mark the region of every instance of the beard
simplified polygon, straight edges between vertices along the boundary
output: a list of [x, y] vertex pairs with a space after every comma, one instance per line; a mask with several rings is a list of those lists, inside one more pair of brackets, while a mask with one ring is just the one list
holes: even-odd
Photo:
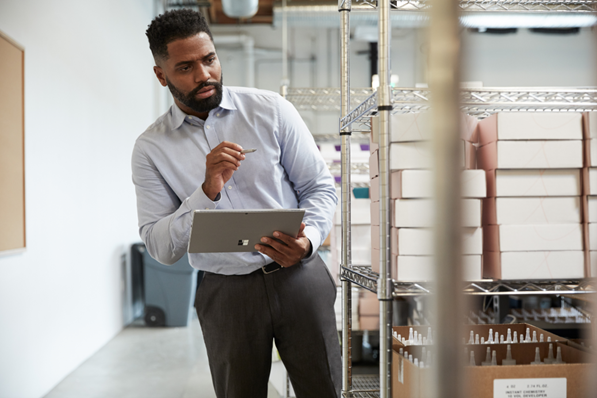
[[[219, 82], [206, 82], [201, 84], [187, 94], [185, 94], [177, 88], [166, 78], [167, 84], [174, 98], [175, 98], [183, 104], [196, 112], [201, 113], [209, 112], [211, 110], [219, 106], [222, 100], [223, 94], [222, 76]], [[216, 92], [210, 97], [203, 99], [196, 99], [195, 96], [201, 90], [212, 85]]]

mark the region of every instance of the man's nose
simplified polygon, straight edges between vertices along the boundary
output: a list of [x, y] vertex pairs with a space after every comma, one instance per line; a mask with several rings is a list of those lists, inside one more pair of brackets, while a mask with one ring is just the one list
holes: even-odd
[[198, 83], [203, 83], [209, 80], [210, 76], [209, 69], [202, 65], [197, 68], [196, 69], [195, 78], [195, 82]]

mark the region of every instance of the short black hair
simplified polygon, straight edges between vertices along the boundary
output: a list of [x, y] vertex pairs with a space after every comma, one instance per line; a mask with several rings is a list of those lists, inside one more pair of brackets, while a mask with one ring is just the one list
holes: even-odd
[[173, 41], [194, 36], [201, 32], [207, 33], [213, 43], [213, 37], [206, 20], [201, 13], [186, 8], [177, 10], [168, 11], [156, 17], [148, 27], [146, 34], [148, 38], [151, 51], [155, 60], [162, 59], [167, 59], [169, 56], [167, 48], [168, 44]]

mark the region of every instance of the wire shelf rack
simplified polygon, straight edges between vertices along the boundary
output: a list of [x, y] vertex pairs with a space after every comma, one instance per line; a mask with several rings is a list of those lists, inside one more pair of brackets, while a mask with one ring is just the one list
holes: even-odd
[[[463, 0], [458, 2], [461, 10], [469, 12], [515, 12], [548, 13], [590, 13], [597, 11], [597, 2], [593, 0], [584, 1], [580, 0], [540, 0], [536, 1], [528, 0]], [[409, 0], [403, 1], [393, 0], [390, 2], [392, 11], [424, 11], [430, 9], [430, 2], [422, 0]], [[354, 0], [355, 6], [367, 6], [377, 8], [377, 1], [373, 0]]]
[[354, 388], [350, 391], [343, 393], [343, 397], [350, 398], [379, 398], [379, 375], [353, 375], [352, 382]]
[[[288, 88], [286, 99], [292, 103], [297, 110], [330, 111], [341, 111], [341, 95], [340, 88]], [[350, 90], [350, 94], [351, 106], [357, 106], [375, 91], [371, 88], [355, 88]]]
[[[593, 279], [582, 279], [580, 280], [553, 280], [531, 281], [505, 281], [483, 280], [463, 283], [463, 293], [467, 295], [479, 295], [483, 296], [506, 295], [574, 295], [596, 293], [597, 281]], [[343, 266], [341, 272], [343, 278], [368, 290], [377, 293], [377, 282], [380, 275], [368, 266], [357, 266], [347, 267]], [[393, 296], [397, 297], [426, 295], [432, 293], [430, 283], [402, 282], [393, 281]]]
[[[463, 112], [481, 118], [486, 117], [493, 113], [504, 111], [529, 112], [580, 112], [597, 110], [597, 88], [493, 88], [471, 89], [461, 89], [461, 108]], [[427, 110], [430, 106], [430, 91], [426, 89], [404, 89], [392, 89], [392, 113], [409, 113]], [[340, 121], [340, 127], [342, 131], [370, 131], [370, 117], [377, 116], [377, 96], [374, 92]]]

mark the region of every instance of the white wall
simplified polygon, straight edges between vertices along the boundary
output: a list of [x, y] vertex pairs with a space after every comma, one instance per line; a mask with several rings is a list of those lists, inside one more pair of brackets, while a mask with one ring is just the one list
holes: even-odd
[[41, 397], [69, 373], [121, 330], [127, 315], [123, 309], [126, 294], [124, 272], [121, 256], [132, 242], [138, 241], [134, 189], [131, 181], [130, 158], [134, 140], [156, 118], [156, 88], [152, 71], [152, 61], [144, 31], [154, 15], [153, 2], [145, 0], [52, 0], [1, 0], [0, 5], [0, 29], [25, 47], [25, 85], [27, 251], [23, 254], [0, 257], [0, 397], [15, 398]]

